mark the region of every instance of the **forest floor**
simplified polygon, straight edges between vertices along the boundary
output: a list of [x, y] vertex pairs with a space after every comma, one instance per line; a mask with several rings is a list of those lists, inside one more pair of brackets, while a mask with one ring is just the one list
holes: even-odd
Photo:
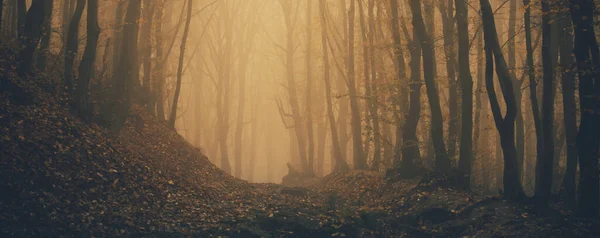
[[199, 151], [163, 123], [156, 121], [135, 105], [123, 131], [116, 135], [96, 125], [83, 122], [69, 111], [64, 98], [56, 94], [58, 83], [43, 75], [21, 79], [16, 76], [9, 59], [0, 62], [0, 180], [0, 236], [5, 237], [74, 237], [174, 237], [192, 236], [205, 237], [221, 236], [240, 237], [319, 237], [342, 236], [444, 237], [500, 237], [507, 236], [530, 237], [588, 237], [600, 234], [600, 222], [577, 219], [556, 210], [548, 209], [543, 213], [525, 204], [513, 204], [499, 198], [478, 196], [455, 188], [445, 180], [427, 176], [417, 179], [387, 179], [375, 172], [357, 171], [325, 177], [300, 187], [292, 187], [274, 184], [253, 184], [235, 178], [219, 170]]

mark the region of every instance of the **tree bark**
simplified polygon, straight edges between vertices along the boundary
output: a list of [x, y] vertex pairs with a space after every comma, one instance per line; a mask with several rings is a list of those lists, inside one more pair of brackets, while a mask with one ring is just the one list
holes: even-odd
[[[52, 1], [45, 1], [44, 23], [43, 26], [39, 52], [40, 52], [37, 66], [40, 71], [45, 71], [47, 63], [47, 58], [50, 53], [49, 49], [50, 45], [52, 31], [52, 27], [51, 25], [52, 21], [52, 17], [54, 2]], [[0, 2], [0, 9], [2, 9], [2, 5]], [[0, 12], [0, 19], [2, 17]]]
[[[456, 60], [455, 37], [455, 22], [453, 1], [451, 0], [439, 1], [438, 8], [442, 17], [443, 31], [444, 50], [446, 62], [446, 68], [448, 84], [448, 109], [449, 113], [448, 132], [447, 142], [448, 144], [448, 158], [454, 158], [456, 154], [456, 146], [459, 132], [458, 99], [458, 91], [456, 81], [456, 67], [457, 63]], [[460, 17], [457, 13], [456, 20]]]
[[458, 54], [459, 66], [459, 74], [462, 94], [461, 117], [460, 153], [459, 162], [459, 169], [463, 179], [463, 187], [470, 188], [470, 183], [471, 169], [473, 161], [473, 142], [472, 138], [473, 134], [473, 82], [470, 69], [470, 52], [468, 12], [467, 3], [461, 0], [456, 0], [456, 10], [459, 50]]
[[356, 9], [355, 2], [351, 0], [350, 4], [350, 8], [348, 12], [348, 49], [347, 72], [347, 79], [346, 83], [349, 93], [351, 113], [351, 124], [353, 147], [353, 165], [354, 169], [359, 170], [367, 169], [366, 159], [364, 153], [362, 139], [362, 129], [360, 115], [360, 107], [358, 103], [358, 96], [356, 87], [355, 72], [355, 57], [354, 53], [355, 41], [355, 13]]
[[139, 82], [138, 45], [138, 38], [139, 22], [141, 6], [141, 0], [130, 0], [128, 4], [125, 19], [125, 23], [123, 27], [123, 35], [121, 41], [120, 55], [116, 70], [111, 81], [113, 85], [112, 94], [105, 106], [110, 118], [108, 126], [114, 132], [120, 131], [124, 125], [128, 115], [131, 104], [131, 100], [134, 86], [136, 82]]
[[435, 153], [435, 167], [437, 172], [446, 173], [451, 169], [451, 164], [447, 154], [444, 141], [443, 124], [443, 119], [441, 109], [439, 96], [435, 80], [435, 63], [433, 42], [429, 34], [427, 34], [421, 11], [420, 1], [416, 0], [410, 0], [410, 7], [413, 14], [413, 18], [412, 22], [421, 43], [423, 59], [423, 67], [426, 90], [432, 116], [431, 121], [431, 137], [433, 142]]
[[[484, 33], [486, 57], [486, 86], [494, 118], [501, 140], [501, 144], [504, 154], [504, 177], [503, 175], [504, 196], [510, 199], [520, 199], [525, 196], [521, 185], [518, 176], [516, 156], [516, 149], [514, 140], [516, 112], [517, 113], [513, 86], [509, 70], [501, 50], [498, 38], [492, 9], [489, 0], [480, 0]], [[494, 86], [493, 80], [494, 60], [497, 67], [496, 70], [506, 105], [506, 115], [503, 117]]]
[[183, 65], [185, 54], [185, 52], [189, 30], [190, 25], [192, 16], [192, 12], [193, 0], [187, 0], [188, 2], [187, 18], [184, 30], [180, 47], [180, 53], [178, 65], [177, 75], [177, 79], [173, 102], [171, 106], [170, 116], [168, 122], [169, 126], [174, 129], [177, 116], [177, 108], [180, 94], [181, 90], [181, 86], [183, 73]]
[[77, 107], [79, 115], [85, 120], [89, 120], [92, 112], [89, 103], [88, 91], [90, 79], [93, 77], [93, 68], [95, 64], [99, 33], [100, 35], [100, 29], [98, 23], [98, 0], [88, 0], [87, 13], [87, 41], [83, 56], [79, 69], [79, 77], [76, 98]]
[[20, 40], [22, 48], [19, 52], [19, 60], [18, 71], [21, 76], [25, 75], [26, 73], [30, 71], [33, 61], [33, 57], [34, 55], [41, 36], [44, 23], [44, 16], [46, 9], [46, 1], [50, 0], [33, 0], [30, 9], [27, 13], [24, 25], [24, 31], [22, 36]]
[[542, 115], [542, 137], [543, 135], [542, 153], [537, 155], [536, 172], [536, 177], [535, 196], [538, 201], [543, 204], [547, 203], [550, 198], [552, 190], [554, 149], [553, 123], [554, 113], [554, 64], [552, 54], [552, 50], [553, 44], [551, 34], [552, 34], [551, 19], [552, 14], [548, 0], [541, 0], [542, 10], [542, 50], [543, 84]]
[[75, 86], [74, 73], [73, 71], [75, 58], [77, 55], [79, 47], [78, 43], [79, 29], [80, 21], [86, 4], [86, 0], [77, 0], [77, 6], [73, 15], [70, 19], [65, 51], [64, 62], [64, 81], [66, 86], [69, 93], [73, 93]]
[[562, 184], [562, 196], [568, 206], [575, 208], [576, 202], [576, 182], [577, 160], [577, 147], [576, 143], [577, 131], [577, 117], [575, 92], [575, 88], [574, 61], [572, 54], [573, 45], [572, 24], [567, 13], [562, 13], [560, 19], [560, 29], [565, 29], [560, 32], [560, 56], [562, 92], [563, 106], [563, 119], [566, 142], [566, 154], [567, 164], [565, 173]]
[[152, 82], [152, 63], [151, 59], [153, 50], [153, 44], [151, 35], [154, 22], [154, 14], [156, 7], [155, 0], [144, 0], [143, 3], [142, 23], [140, 32], [141, 58], [143, 70], [143, 88], [142, 92], [144, 96], [144, 101], [143, 102], [150, 113], [153, 113], [152, 100]]
[[[400, 110], [399, 114], [407, 115], [409, 108], [403, 105], [409, 100], [408, 94], [409, 91], [405, 85], [406, 83], [406, 69], [403, 51], [402, 50], [402, 43], [400, 33], [400, 18], [398, 10], [399, 9], [398, 0], [390, 0], [391, 10], [391, 28], [392, 38], [394, 46], [393, 50], [394, 62], [396, 73], [396, 81], [398, 81], [399, 89], [398, 97], [396, 100], [397, 106]], [[399, 167], [403, 148], [401, 137], [402, 137], [403, 125], [400, 116], [396, 116], [396, 138], [394, 158], [393, 163], [395, 167]], [[419, 61], [418, 71], [420, 72], [420, 59]], [[405, 119], [409, 119], [406, 116]], [[419, 105], [420, 107], [420, 100]]]
[[17, 12], [17, 35], [19, 39], [23, 38], [25, 35], [25, 27], [27, 15], [27, 4], [26, 0], [16, 0]]
[[326, 23], [326, 5], [325, 0], [319, 0], [320, 15], [321, 25], [321, 36], [323, 56], [324, 68], [323, 70], [325, 87], [327, 110], [327, 114], [330, 127], [333, 147], [333, 155], [334, 157], [332, 167], [332, 173], [339, 173], [347, 171], [349, 167], [342, 156], [340, 145], [340, 142], [338, 137], [337, 126], [333, 110], [331, 89], [330, 68], [328, 46], [328, 41]]
[[579, 182], [579, 201], [577, 207], [578, 215], [585, 217], [598, 217], [600, 208], [600, 181], [598, 167], [598, 155], [600, 143], [600, 126], [598, 122], [600, 119], [598, 112], [600, 109], [600, 84], [593, 82], [599, 78], [598, 70], [600, 69], [600, 54], [595, 34], [594, 24], [595, 4], [592, 0], [571, 0], [569, 7], [574, 28], [575, 37], [574, 46], [574, 51], [578, 69], [579, 81], [579, 96], [581, 117], [579, 131], [577, 138], [577, 147], [579, 158], [580, 179]]

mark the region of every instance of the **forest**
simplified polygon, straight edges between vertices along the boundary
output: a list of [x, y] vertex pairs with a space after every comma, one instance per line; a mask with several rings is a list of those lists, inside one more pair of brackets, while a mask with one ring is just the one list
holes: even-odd
[[0, 195], [0, 236], [7, 237], [338, 237], [590, 237], [600, 235], [600, 49], [597, 38], [600, 32], [600, 16], [596, 9], [597, 0], [0, 0]]

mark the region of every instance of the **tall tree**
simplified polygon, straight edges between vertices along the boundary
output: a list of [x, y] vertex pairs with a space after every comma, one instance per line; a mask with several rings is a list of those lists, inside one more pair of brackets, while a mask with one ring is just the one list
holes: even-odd
[[306, 49], [306, 94], [306, 116], [307, 134], [308, 140], [307, 157], [308, 161], [307, 163], [310, 168], [310, 172], [314, 170], [314, 158], [315, 154], [314, 149], [314, 137], [312, 103], [312, 88], [313, 90], [312, 81], [312, 26], [312, 0], [307, 0], [306, 17], [307, 36]]
[[473, 142], [472, 138], [473, 134], [473, 82], [470, 69], [470, 53], [468, 11], [467, 2], [460, 0], [455, 0], [456, 12], [459, 50], [458, 54], [460, 82], [462, 91], [461, 120], [460, 146], [459, 169], [463, 177], [463, 184], [465, 187], [469, 187], [472, 161], [472, 146]]
[[169, 118], [168, 123], [171, 128], [175, 128], [175, 123], [177, 116], [177, 111], [178, 103], [180, 95], [183, 72], [183, 66], [188, 35], [192, 16], [192, 12], [193, 0], [187, 0], [188, 4], [187, 16], [181, 43], [180, 46], [180, 53], [177, 72], [177, 81], [175, 87], [175, 91], [173, 101], [171, 105], [170, 117]]
[[575, 34], [574, 49], [579, 78], [579, 92], [580, 112], [581, 116], [580, 123], [579, 132], [577, 136], [577, 147], [579, 158], [580, 179], [579, 182], [579, 199], [577, 207], [578, 214], [585, 217], [598, 217], [600, 208], [600, 180], [598, 168], [598, 156], [600, 144], [600, 124], [598, 124], [600, 117], [598, 113], [600, 110], [600, 86], [597, 82], [599, 75], [598, 70], [600, 70], [600, 54], [594, 28], [594, 15], [596, 11], [596, 7], [593, 0], [571, 0], [569, 6]]
[[143, 89], [142, 91], [145, 97], [144, 104], [146, 104], [147, 110], [151, 113], [153, 113], [152, 94], [152, 83], [151, 85], [152, 77], [152, 61], [151, 59], [153, 51], [153, 38], [151, 37], [152, 29], [154, 22], [154, 14], [157, 4], [155, 0], [145, 0], [142, 2], [143, 6], [142, 20], [140, 32], [140, 58], [142, 63], [143, 71]]
[[535, 196], [539, 202], [546, 203], [550, 198], [552, 190], [552, 184], [554, 152], [554, 138], [553, 134], [554, 120], [554, 64], [552, 54], [552, 50], [553, 44], [551, 35], [552, 28], [551, 24], [552, 16], [549, 0], [541, 0], [542, 10], [542, 56], [543, 78], [542, 118], [542, 154], [538, 154], [536, 165], [536, 177]]
[[[491, 107], [495, 123], [500, 136], [502, 149], [504, 156], [504, 172], [503, 176], [504, 196], [511, 199], [519, 199], [525, 196], [521, 185], [519, 181], [519, 177], [516, 165], [516, 149], [514, 140], [516, 112], [516, 105], [513, 86], [509, 70], [503, 55], [499, 42], [492, 8], [488, 0], [480, 0], [484, 33], [484, 37], [486, 57], [486, 86]], [[496, 65], [496, 71], [506, 106], [506, 113], [503, 117], [494, 86], [494, 62]]]
[[[52, 31], [52, 27], [51, 25], [52, 21], [52, 17], [54, 2], [52, 1], [45, 1], [44, 22], [43, 26], [43, 30], [41, 39], [39, 52], [40, 52], [37, 66], [40, 70], [44, 71], [46, 67], [49, 53], [50, 53], [49, 49], [50, 45]], [[0, 10], [1, 8], [1, 4], [0, 2]], [[1, 12], [0, 17], [1, 19]]]
[[73, 94], [74, 90], [74, 85], [75, 83], [73, 70], [74, 66], [75, 58], [77, 55], [79, 47], [79, 41], [78, 41], [80, 21], [86, 4], [86, 0], [77, 0], [77, 6], [69, 24], [65, 51], [64, 52], [64, 81], [68, 91]]
[[577, 131], [577, 117], [575, 91], [575, 76], [573, 70], [574, 57], [572, 55], [573, 43], [572, 24], [569, 17], [569, 13], [562, 11], [559, 16], [560, 25], [560, 29], [565, 29], [560, 32], [560, 62], [563, 106], [563, 119], [566, 142], [566, 169], [562, 184], [562, 195], [568, 205], [574, 208], [576, 203], [576, 181], [577, 159], [577, 147], [576, 143]]
[[[452, 0], [438, 1], [438, 8], [442, 17], [444, 50], [446, 62], [446, 68], [448, 84], [448, 109], [449, 113], [448, 132], [448, 136], [447, 140], [448, 146], [448, 157], [453, 158], [456, 153], [456, 146], [458, 135], [459, 124], [458, 122], [459, 118], [458, 111], [458, 92], [456, 80], [456, 68], [457, 64], [456, 60], [455, 27], [454, 5]], [[458, 13], [456, 18], [458, 21]]]
[[98, 23], [98, 0], [88, 0], [87, 13], [87, 40], [86, 45], [79, 69], [79, 77], [76, 95], [76, 102], [79, 114], [87, 120], [91, 114], [91, 111], [89, 107], [88, 90], [90, 80], [92, 77], [93, 68], [95, 64], [96, 55], [97, 51], [98, 39], [100, 33], [100, 29]]
[[120, 56], [118, 62], [116, 63], [117, 67], [111, 80], [112, 87], [108, 101], [104, 106], [106, 110], [102, 110], [107, 114], [108, 120], [104, 122], [107, 123], [107, 127], [116, 132], [121, 130], [128, 116], [133, 92], [133, 88], [136, 82], [139, 82], [138, 44], [139, 21], [141, 9], [141, 0], [130, 0], [128, 4], [123, 27], [123, 33], [119, 52]]
[[327, 112], [328, 119], [330, 127], [333, 147], [333, 154], [332, 167], [333, 173], [348, 171], [348, 166], [342, 155], [338, 135], [337, 126], [334, 114], [332, 102], [332, 98], [330, 72], [330, 67], [328, 47], [328, 40], [326, 16], [326, 5], [325, 0], [319, 0], [320, 17], [321, 25], [321, 37], [323, 56], [323, 61], [324, 67], [323, 72], [324, 76], [323, 77], [325, 85]]
[[515, 99], [517, 107], [516, 130], [516, 143], [518, 167], [519, 174], [522, 174], [523, 169], [525, 141], [524, 122], [522, 108], [522, 93], [521, 88], [524, 81], [522, 80], [518, 80], [516, 76], [516, 40], [517, 36], [516, 27], [517, 0], [510, 0], [509, 9], [508, 41], [507, 49], [508, 62], [508, 66], [511, 71], [512, 78], [515, 91]]
[[306, 145], [305, 131], [302, 118], [300, 114], [300, 109], [294, 73], [294, 24], [293, 16], [294, 12], [294, 1], [290, 0], [279, 0], [283, 11], [286, 28], [286, 63], [285, 61], [286, 68], [287, 90], [289, 94], [289, 103], [292, 111], [291, 115], [294, 122], [294, 130], [300, 158], [300, 162], [302, 167], [302, 171], [310, 174], [312, 170], [308, 166], [307, 160]]
[[23, 35], [20, 39], [21, 44], [22, 48], [19, 52], [19, 58], [18, 73], [22, 76], [28, 72], [31, 68], [33, 62], [33, 58], [38, 44], [40, 40], [44, 23], [44, 16], [46, 9], [46, 2], [52, 0], [33, 0], [30, 8], [26, 16]]
[[436, 171], [444, 173], [448, 172], [451, 167], [451, 164], [446, 151], [443, 133], [443, 120], [439, 96], [435, 80], [435, 57], [433, 42], [426, 30], [422, 15], [421, 5], [419, 0], [409, 0], [410, 6], [413, 16], [412, 22], [421, 44], [421, 48], [423, 59], [423, 67], [426, 90], [431, 112], [431, 136], [435, 152], [435, 165]]
[[18, 38], [20, 38], [24, 37], [27, 14], [27, 1], [25, 0], [16, 0], [17, 20], [17, 34]]
[[346, 84], [348, 89], [350, 102], [351, 114], [351, 124], [353, 147], [353, 162], [354, 169], [362, 170], [367, 168], [366, 157], [365, 159], [362, 140], [362, 129], [360, 115], [360, 107], [358, 103], [358, 97], [355, 76], [355, 56], [354, 52], [355, 44], [355, 17], [356, 7], [355, 1], [350, 1], [350, 7], [348, 13], [348, 37], [347, 41], [348, 45], [347, 76]]
[[[400, 109], [400, 113], [405, 115], [409, 112], [408, 107], [404, 106], [404, 102], [409, 101], [408, 94], [409, 91], [404, 83], [406, 76], [406, 69], [402, 47], [402, 43], [400, 33], [400, 27], [399, 23], [400, 21], [398, 0], [390, 0], [391, 16], [390, 20], [391, 34], [394, 46], [393, 51], [395, 71], [396, 71], [396, 81], [398, 81], [399, 89], [398, 95], [395, 102]], [[396, 136], [394, 158], [395, 167], [400, 166], [400, 161], [402, 153], [402, 144], [401, 140], [403, 128], [402, 121], [399, 116], [396, 116]], [[418, 146], [418, 142], [412, 145]], [[416, 70], [420, 72], [420, 64], [419, 66], [419, 70]], [[410, 101], [411, 105], [414, 102]], [[418, 57], [420, 58], [420, 52]], [[406, 159], [412, 159], [412, 157]], [[419, 105], [420, 107], [420, 100]]]

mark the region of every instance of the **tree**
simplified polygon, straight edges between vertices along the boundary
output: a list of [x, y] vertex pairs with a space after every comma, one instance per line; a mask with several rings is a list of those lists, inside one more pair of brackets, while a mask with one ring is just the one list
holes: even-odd
[[577, 137], [577, 147], [579, 159], [580, 178], [579, 183], [579, 201], [577, 207], [577, 211], [580, 216], [589, 217], [598, 217], [600, 208], [600, 180], [598, 168], [598, 155], [600, 143], [600, 126], [598, 122], [600, 118], [598, 114], [600, 110], [600, 85], [593, 82], [597, 80], [600, 63], [600, 54], [595, 34], [594, 23], [595, 3], [591, 0], [571, 0], [569, 6], [575, 34], [574, 49], [579, 79], [579, 96], [581, 119], [579, 130]]
[[412, 23], [414, 28], [416, 28], [416, 32], [420, 41], [423, 60], [423, 66], [427, 97], [430, 105], [431, 115], [431, 135], [433, 142], [435, 153], [435, 165], [436, 171], [443, 173], [447, 173], [451, 167], [450, 161], [447, 155], [444, 141], [443, 124], [443, 120], [438, 92], [435, 80], [435, 62], [433, 42], [429, 34], [427, 34], [421, 11], [420, 1], [416, 0], [409, 0], [410, 7], [413, 14]]
[[[157, 5], [156, 0], [143, 0], [143, 12], [142, 14], [143, 20], [141, 24], [140, 34], [140, 49], [141, 59], [143, 70], [143, 89], [142, 91], [145, 97], [143, 102], [150, 113], [154, 113], [152, 90], [152, 77], [153, 75], [152, 66], [153, 40], [151, 36], [152, 30], [154, 23], [154, 14], [156, 10]], [[157, 24], [161, 24], [159, 21]]]
[[[502, 149], [504, 156], [504, 173], [503, 177], [504, 191], [504, 196], [511, 199], [520, 199], [525, 196], [521, 185], [519, 181], [519, 177], [517, 169], [516, 150], [514, 139], [515, 121], [517, 112], [513, 86], [510, 73], [500, 47], [497, 34], [494, 17], [489, 0], [480, 0], [484, 33], [484, 37], [486, 57], [486, 86], [491, 107], [496, 127], [500, 135]], [[506, 113], [503, 117], [501, 110], [493, 83], [494, 75], [494, 61], [496, 66], [496, 71], [506, 106]]]
[[120, 54], [119, 60], [116, 64], [117, 67], [111, 80], [112, 88], [103, 111], [107, 114], [108, 120], [103, 123], [115, 133], [121, 130], [127, 118], [131, 104], [134, 84], [139, 81], [138, 46], [139, 21], [141, 9], [141, 0], [130, 0], [128, 4], [125, 19], [125, 23], [123, 27], [123, 33], [121, 41], [119, 54]]
[[562, 195], [569, 206], [575, 208], [576, 200], [576, 181], [577, 159], [577, 147], [576, 143], [577, 131], [577, 110], [575, 94], [576, 85], [575, 87], [574, 60], [572, 55], [573, 43], [573, 36], [572, 32], [573, 28], [567, 12], [561, 12], [559, 16], [560, 25], [560, 29], [563, 29], [560, 34], [559, 46], [560, 50], [560, 67], [562, 75], [561, 80], [562, 88], [563, 110], [563, 119], [566, 142], [566, 147], [567, 167], [563, 178], [562, 189]]
[[[37, 66], [40, 70], [44, 71], [46, 67], [48, 58], [52, 31], [51, 22], [52, 24], [52, 17], [54, 2], [52, 1], [45, 1], [45, 7], [44, 18], [43, 31], [41, 39], [39, 52], [40, 52]], [[0, 9], [2, 7], [0, 2]], [[1, 12], [0, 17], [1, 19]]]
[[67, 89], [69, 93], [74, 93], [74, 85], [75, 83], [73, 70], [74, 66], [75, 58], [77, 54], [79, 47], [78, 37], [80, 21], [86, 4], [86, 0], [77, 0], [77, 6], [69, 24], [69, 25], [66, 43], [66, 47], [64, 53], [64, 81]]
[[554, 130], [554, 71], [554, 64], [551, 52], [553, 45], [551, 37], [551, 9], [548, 0], [542, 0], [542, 56], [543, 78], [542, 120], [541, 122], [542, 128], [542, 153], [537, 155], [536, 172], [536, 177], [535, 196], [539, 203], [547, 203], [550, 198], [552, 190], [553, 163], [554, 157], [554, 138], [553, 134]]
[[[455, 21], [453, 1], [452, 0], [438, 1], [438, 8], [442, 17], [444, 50], [446, 62], [446, 69], [447, 75], [449, 96], [448, 97], [448, 107], [449, 115], [447, 143], [448, 143], [448, 157], [453, 158], [456, 153], [456, 146], [459, 127], [458, 104], [458, 91], [456, 83], [456, 69], [457, 61], [456, 63], [455, 32]], [[458, 21], [458, 13], [456, 18]]]
[[27, 4], [26, 0], [16, 0], [17, 14], [17, 35], [19, 39], [23, 38], [25, 34], [27, 15]]
[[178, 66], [177, 73], [177, 79], [174, 97], [173, 101], [171, 105], [170, 118], [169, 116], [168, 124], [171, 128], [175, 128], [175, 123], [177, 115], [177, 108], [180, 94], [181, 90], [181, 85], [183, 73], [183, 64], [185, 55], [185, 51], [187, 42], [192, 15], [192, 8], [193, 0], [187, 0], [188, 2], [187, 19], [185, 25], [181, 43], [180, 48], [180, 53]]
[[89, 83], [91, 79], [97, 51], [98, 39], [100, 33], [100, 29], [98, 25], [98, 0], [88, 0], [87, 13], [87, 41], [82, 60], [81, 61], [79, 69], [79, 77], [76, 95], [76, 102], [79, 114], [85, 119], [89, 119], [91, 112], [89, 105], [88, 92]]
[[459, 49], [458, 55], [459, 65], [459, 72], [462, 95], [461, 118], [460, 151], [459, 164], [459, 169], [463, 178], [463, 185], [468, 188], [470, 184], [470, 179], [472, 160], [472, 146], [473, 142], [472, 137], [473, 133], [473, 82], [470, 69], [469, 36], [468, 10], [466, 2], [459, 0], [455, 0]]
[[321, 36], [323, 56], [324, 67], [323, 72], [324, 76], [325, 90], [326, 94], [327, 114], [330, 127], [333, 147], [333, 157], [332, 172], [335, 173], [344, 172], [348, 170], [348, 166], [343, 157], [341, 151], [336, 122], [333, 110], [332, 100], [329, 57], [328, 46], [328, 42], [326, 22], [326, 7], [325, 0], [319, 0], [319, 4], [321, 25]]
[[19, 56], [18, 73], [22, 76], [29, 72], [31, 68], [33, 62], [33, 58], [38, 44], [40, 40], [44, 23], [44, 17], [46, 9], [46, 2], [52, 0], [33, 0], [30, 8], [26, 16], [23, 35], [20, 37], [20, 41], [22, 48], [19, 52]]
[[353, 162], [354, 169], [363, 170], [367, 168], [366, 157], [365, 159], [362, 140], [362, 131], [360, 115], [360, 108], [358, 102], [355, 75], [355, 57], [354, 53], [355, 41], [355, 17], [356, 5], [354, 1], [350, 1], [350, 8], [348, 12], [348, 36], [347, 40], [348, 46], [347, 71], [347, 78], [346, 85], [348, 89], [350, 102], [351, 114], [351, 126], [353, 145]]
[[[289, 96], [289, 102], [291, 109], [291, 116], [294, 122], [293, 127], [296, 139], [298, 151], [300, 156], [300, 161], [303, 173], [312, 174], [312, 168], [309, 167], [307, 161], [307, 148], [305, 136], [306, 132], [304, 128], [302, 117], [300, 114], [300, 110], [294, 73], [294, 24], [293, 18], [294, 10], [294, 1], [290, 0], [280, 0], [280, 4], [284, 15], [284, 19], [286, 27], [286, 45], [285, 49], [286, 53], [286, 62], [285, 60], [286, 70], [287, 89]], [[280, 111], [282, 111], [282, 107], [280, 105]]]

